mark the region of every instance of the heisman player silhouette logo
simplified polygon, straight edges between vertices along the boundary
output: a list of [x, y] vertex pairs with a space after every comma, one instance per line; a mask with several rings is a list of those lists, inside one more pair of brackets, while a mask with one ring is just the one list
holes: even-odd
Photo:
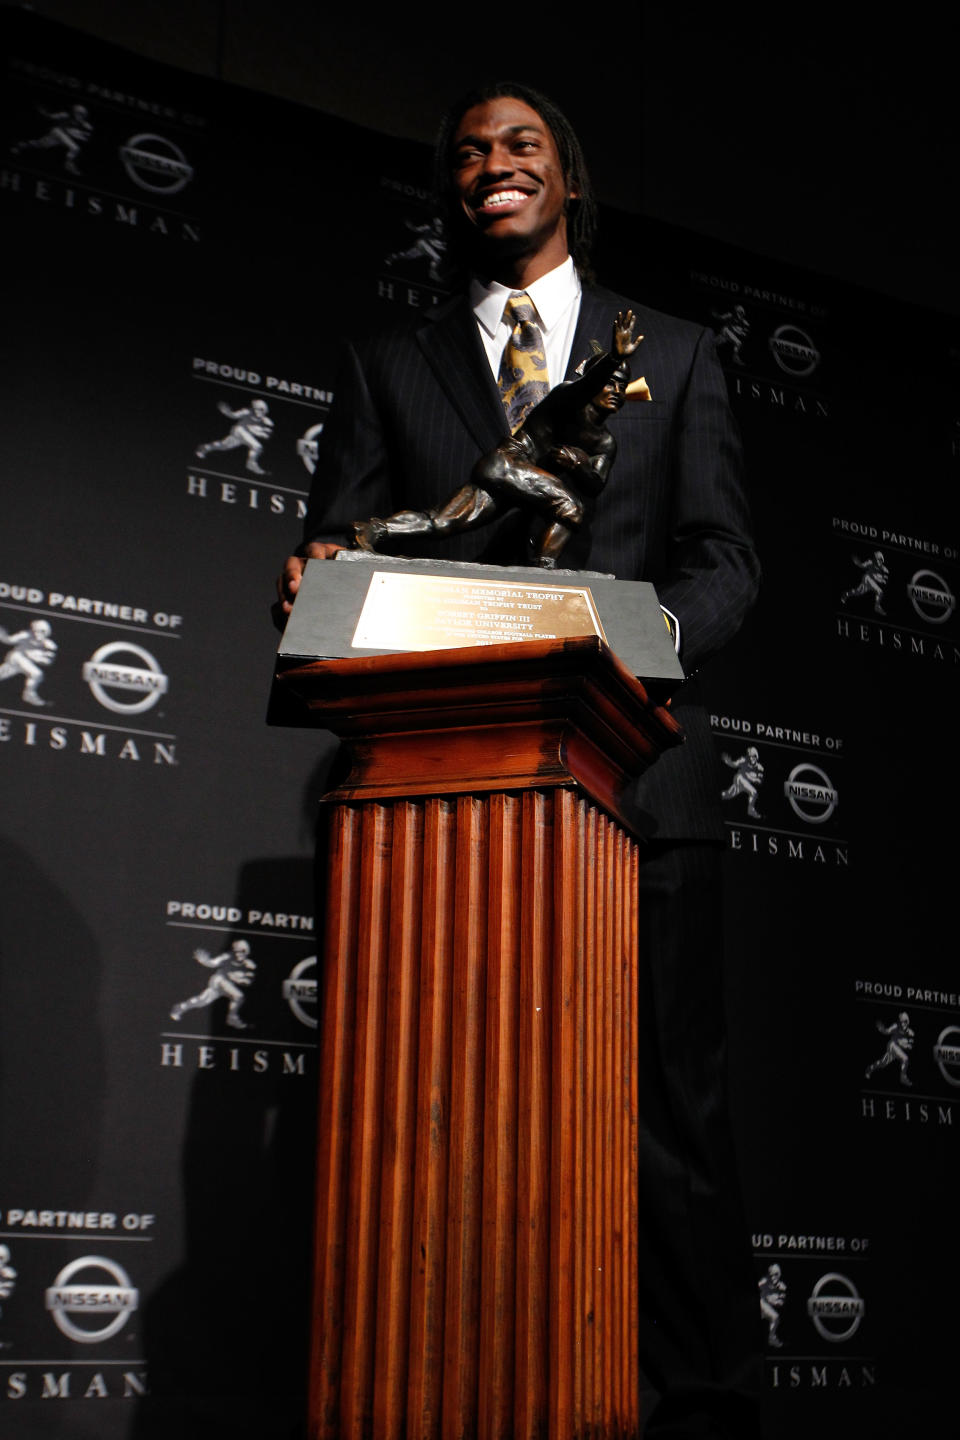
[[435, 215], [432, 219], [421, 224], [409, 219], [404, 219], [404, 226], [417, 237], [410, 247], [390, 253], [383, 263], [390, 268], [400, 262], [425, 262], [430, 281], [442, 284], [444, 260], [447, 246], [441, 217]]
[[[11, 1297], [16, 1286], [17, 1272], [16, 1268], [11, 1265], [11, 1253], [9, 1247], [5, 1244], [0, 1244], [0, 1301], [6, 1301]], [[0, 1316], [2, 1316], [2, 1305], [0, 1305]]]
[[223, 401], [218, 402], [217, 407], [221, 414], [234, 422], [228, 434], [220, 439], [197, 445], [195, 452], [197, 458], [204, 458], [209, 454], [231, 451], [237, 449], [246, 449], [245, 469], [250, 473], [263, 476], [269, 473], [260, 466], [259, 461], [265, 442], [271, 438], [274, 426], [266, 401], [257, 397], [250, 405], [234, 411]]
[[45, 669], [53, 663], [57, 653], [57, 644], [51, 637], [51, 626], [46, 620], [37, 619], [30, 622], [29, 628], [10, 634], [0, 626], [0, 643], [10, 646], [0, 663], [0, 681], [17, 676], [23, 679], [22, 702], [41, 708], [48, 703], [38, 693], [38, 687], [44, 676]]
[[902, 1010], [893, 1022], [888, 1025], [879, 1020], [875, 1023], [877, 1030], [887, 1037], [886, 1047], [882, 1055], [865, 1069], [865, 1078], [870, 1079], [876, 1071], [895, 1065], [899, 1068], [899, 1084], [911, 1088], [912, 1082], [907, 1074], [911, 1050], [914, 1044], [915, 1032], [911, 1027], [909, 1013]]
[[890, 574], [883, 551], [879, 549], [866, 559], [861, 559], [857, 556], [853, 556], [853, 562], [862, 572], [859, 583], [843, 592], [840, 598], [842, 604], [846, 604], [849, 600], [872, 594], [874, 612], [879, 615], [886, 615], [882, 602], [884, 590], [890, 578]]
[[50, 111], [38, 106], [39, 113], [47, 120], [52, 122], [51, 128], [40, 136], [18, 142], [11, 146], [11, 155], [17, 155], [32, 150], [40, 151], [63, 150], [62, 161], [64, 171], [74, 176], [82, 174], [76, 160], [83, 146], [89, 141], [93, 133], [93, 127], [87, 107], [78, 103], [63, 111]]
[[172, 1019], [177, 1022], [189, 1011], [207, 1007], [222, 997], [228, 1000], [227, 1025], [237, 1029], [249, 1028], [239, 1013], [245, 999], [244, 988], [252, 984], [257, 968], [250, 955], [250, 946], [245, 940], [239, 939], [232, 942], [229, 950], [213, 956], [205, 949], [195, 949], [193, 957], [199, 964], [212, 972], [205, 988], [193, 996], [173, 1006], [170, 1013]]
[[763, 817], [757, 808], [758, 793], [764, 779], [764, 767], [760, 760], [757, 748], [750, 745], [745, 754], [735, 759], [727, 752], [722, 753], [723, 763], [735, 772], [731, 784], [722, 793], [722, 800], [730, 800], [741, 794], [747, 796], [747, 814], [750, 818], [759, 819]]
[[743, 304], [736, 304], [729, 310], [722, 312], [714, 309], [712, 316], [721, 326], [717, 331], [717, 350], [729, 346], [729, 358], [731, 362], [743, 367], [745, 363], [742, 356], [742, 349], [749, 335], [751, 326]]
[[782, 1278], [781, 1266], [773, 1262], [768, 1268], [766, 1274], [759, 1282], [759, 1299], [761, 1316], [768, 1326], [767, 1341], [768, 1345], [774, 1348], [782, 1348], [782, 1343], [778, 1333], [782, 1310], [786, 1299], [787, 1287]]

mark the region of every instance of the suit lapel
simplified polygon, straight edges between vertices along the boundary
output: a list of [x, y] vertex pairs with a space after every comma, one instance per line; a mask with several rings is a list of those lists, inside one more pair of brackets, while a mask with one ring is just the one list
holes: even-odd
[[576, 378], [576, 367], [591, 354], [591, 341], [596, 340], [605, 351], [610, 348], [612, 322], [619, 308], [613, 293], [585, 286], [582, 291], [579, 315], [567, 369], [566, 379]]
[[492, 450], [507, 434], [503, 406], [478, 335], [476, 320], [465, 298], [459, 296], [453, 304], [428, 317], [429, 322], [417, 332], [417, 341], [438, 382], [452, 403], [482, 453]]

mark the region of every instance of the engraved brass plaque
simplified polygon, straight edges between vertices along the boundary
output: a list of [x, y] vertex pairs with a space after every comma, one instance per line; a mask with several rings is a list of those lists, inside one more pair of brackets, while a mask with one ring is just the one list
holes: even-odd
[[485, 580], [379, 571], [372, 575], [352, 642], [354, 648], [418, 651], [488, 645], [519, 641], [593, 635], [606, 639], [590, 588], [498, 580]]

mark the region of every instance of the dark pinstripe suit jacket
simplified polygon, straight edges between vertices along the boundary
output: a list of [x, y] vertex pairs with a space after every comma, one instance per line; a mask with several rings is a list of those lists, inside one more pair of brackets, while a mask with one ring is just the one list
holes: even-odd
[[[653, 397], [650, 403], [629, 402], [610, 425], [620, 447], [611, 477], [597, 501], [588, 532], [573, 537], [561, 563], [654, 582], [662, 602], [680, 620], [683, 665], [689, 676], [736, 632], [756, 593], [759, 571], [750, 538], [748, 514], [740, 479], [740, 446], [711, 332], [589, 286], [583, 292], [570, 368], [588, 355], [592, 338], [608, 349], [616, 311], [633, 308], [645, 339], [632, 359], [633, 374], [645, 374]], [[468, 479], [477, 456], [492, 449], [505, 435], [503, 408], [468, 304], [460, 297], [420, 317], [415, 324], [347, 349], [331, 417], [323, 433], [305, 529], [305, 540], [343, 538], [352, 520], [440, 504]], [[689, 743], [663, 757], [638, 786], [637, 802], [657, 819], [661, 838], [720, 838], [719, 777], [705, 714], [696, 706], [689, 681], [675, 700]], [[421, 543], [416, 553], [503, 564], [524, 563], [528, 518], [515, 512], [485, 528], [453, 538], [433, 552]]]

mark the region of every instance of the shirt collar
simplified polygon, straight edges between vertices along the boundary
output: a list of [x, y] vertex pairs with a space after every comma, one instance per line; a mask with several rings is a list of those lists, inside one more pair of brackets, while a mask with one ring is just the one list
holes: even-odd
[[[557, 324], [572, 303], [579, 297], [581, 290], [580, 280], [572, 259], [569, 255], [560, 265], [531, 284], [526, 292], [534, 305], [543, 328], [548, 332]], [[476, 318], [491, 337], [495, 334], [502, 318], [504, 306], [512, 290], [496, 281], [486, 282], [472, 276], [469, 288], [469, 300]]]

